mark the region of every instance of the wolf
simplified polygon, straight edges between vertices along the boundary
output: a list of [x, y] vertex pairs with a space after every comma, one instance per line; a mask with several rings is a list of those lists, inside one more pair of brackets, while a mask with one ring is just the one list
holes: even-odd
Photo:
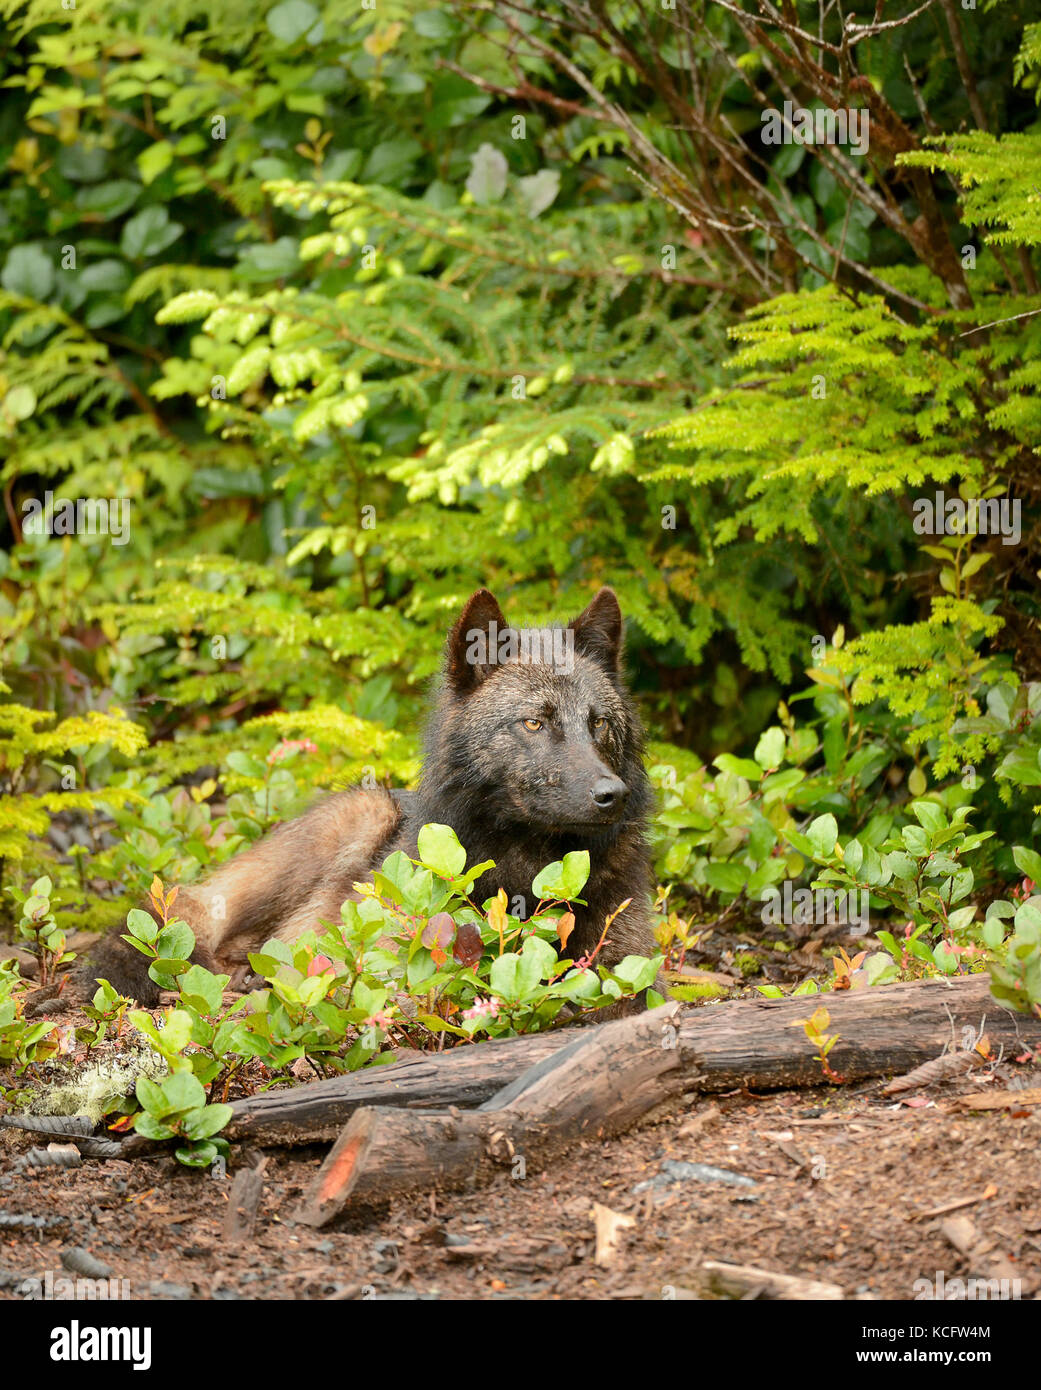
[[[344, 900], [359, 898], [353, 887], [396, 850], [418, 859], [418, 831], [431, 821], [452, 826], [472, 862], [495, 861], [473, 886], [472, 900], [480, 904], [504, 888], [512, 911], [524, 920], [538, 904], [531, 882], [542, 868], [571, 851], [588, 850], [591, 868], [566, 952], [574, 960], [595, 952], [608, 915], [629, 902], [611, 925], [596, 960], [611, 966], [629, 954], [654, 955], [646, 824], [652, 796], [642, 757], [643, 732], [622, 675], [623, 619], [615, 592], [605, 586], [565, 628], [511, 629], [492, 593], [482, 587], [469, 598], [448, 637], [437, 695], [428, 726], [420, 785], [414, 792], [356, 789], [326, 795], [300, 817], [281, 826], [177, 897], [177, 910], [196, 934], [195, 960], [241, 987], [249, 972], [248, 955], [273, 936], [290, 943], [322, 921], [336, 922]], [[152, 1006], [159, 992], [147, 975], [148, 959], [119, 942], [96, 955], [116, 989]]]

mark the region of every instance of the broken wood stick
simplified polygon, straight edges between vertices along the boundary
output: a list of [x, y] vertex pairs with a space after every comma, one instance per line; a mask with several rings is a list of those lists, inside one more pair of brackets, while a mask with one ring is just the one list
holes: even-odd
[[940, 1230], [945, 1238], [967, 1261], [971, 1278], [977, 1281], [1004, 1283], [1007, 1289], [1016, 1291], [1013, 1296], [1018, 1297], [1024, 1292], [1032, 1293], [1035, 1281], [1026, 1270], [1013, 1264], [1003, 1250], [996, 1248], [994, 1241], [986, 1236], [971, 1218], [966, 1216], [953, 1216], [939, 1221]]
[[[674, 1021], [689, 1090], [715, 1094], [736, 1089], [770, 1090], [822, 1085], [826, 1079], [799, 1022], [819, 1003], [829, 1010], [828, 1031], [839, 1035], [828, 1061], [847, 1082], [907, 1071], [938, 1056], [945, 1046], [962, 1046], [967, 1028], [978, 1035], [984, 1019], [993, 1051], [1041, 1043], [1041, 1021], [1003, 1009], [990, 995], [988, 975], [890, 985], [782, 1000], [756, 998], [682, 1009]], [[452, 1106], [465, 1110], [486, 1103], [505, 1085], [594, 1030], [565, 1028], [533, 1035], [457, 1047], [442, 1053], [418, 1053], [406, 1060], [235, 1102], [226, 1137], [273, 1145], [293, 1145], [333, 1141], [354, 1112], [363, 1106], [442, 1109]], [[594, 1032], [606, 1038], [628, 1020], [597, 1025]], [[147, 1143], [136, 1135], [127, 1145]]]
[[264, 1188], [265, 1171], [268, 1161], [263, 1155], [254, 1166], [241, 1169], [234, 1180], [222, 1229], [222, 1240], [227, 1244], [248, 1239], [252, 1236]]
[[769, 1300], [799, 1301], [804, 1300], [845, 1300], [845, 1291], [837, 1284], [745, 1266], [707, 1260], [700, 1266], [710, 1290], [718, 1295], [733, 1298], [753, 1297]]
[[992, 1092], [978, 1092], [957, 1097], [953, 1103], [956, 1108], [968, 1110], [979, 1109], [1010, 1109], [1015, 1110], [1041, 1104], [1041, 1087], [1035, 1086]]

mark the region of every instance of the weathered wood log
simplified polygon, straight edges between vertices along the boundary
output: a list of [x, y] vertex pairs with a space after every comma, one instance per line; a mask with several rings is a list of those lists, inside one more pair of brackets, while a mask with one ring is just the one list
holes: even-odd
[[660, 1100], [682, 1090], [674, 1022], [680, 1006], [672, 1004], [598, 1029], [583, 1030], [568, 1045], [501, 1090], [489, 1104], [470, 1112], [367, 1107], [355, 1113], [324, 1163], [304, 1203], [300, 1219], [318, 1227], [326, 1224], [347, 1208], [374, 1206], [405, 1191], [435, 1187], [455, 1190], [488, 1180], [497, 1169], [543, 1164], [583, 1137], [607, 1137], [624, 1131], [646, 1111], [648, 1095]]
[[367, 1207], [411, 1191], [440, 1187], [454, 1189], [488, 1181], [495, 1171], [523, 1153], [526, 1167], [546, 1162], [580, 1139], [618, 1134], [649, 1113], [691, 1091], [819, 1085], [824, 1078], [801, 1024], [805, 1015], [823, 1002], [829, 1013], [827, 1031], [840, 1036], [829, 1057], [833, 1073], [848, 1081], [906, 1069], [952, 1043], [971, 1046], [985, 1025], [993, 1047], [1041, 1040], [1041, 1021], [1003, 1011], [992, 1001], [986, 976], [954, 981], [934, 981], [785, 1001], [749, 1000], [692, 1012], [673, 1005], [584, 1032], [555, 1055], [540, 1061], [476, 1111], [403, 1110], [384, 1105], [356, 1111], [322, 1168], [305, 1203], [302, 1219], [321, 1226], [345, 1211]]
[[364, 1104], [408, 1108], [454, 1105], [468, 1110], [490, 1099], [502, 1086], [542, 1059], [554, 1055], [575, 1038], [575, 1029], [562, 1029], [544, 1033], [453, 1048], [443, 1053], [417, 1052], [397, 1062], [232, 1102], [233, 1118], [224, 1134], [229, 1140], [257, 1139], [265, 1144], [289, 1146], [334, 1141], [353, 1112]]
[[[820, 1003], [830, 1012], [829, 1032], [840, 1035], [828, 1061], [847, 1082], [906, 1071], [939, 1055], [945, 1044], [963, 1047], [969, 1027], [978, 1035], [984, 1020], [993, 1052], [1041, 1042], [1041, 1021], [1002, 1009], [990, 995], [987, 975], [918, 982], [782, 1000], [750, 999], [683, 1009], [675, 1024], [691, 1089], [713, 1094], [741, 1088], [764, 1090], [821, 1085], [825, 1078], [799, 1023]], [[227, 1137], [281, 1145], [332, 1142], [357, 1108], [366, 1105], [409, 1108], [476, 1107], [531, 1067], [573, 1043], [575, 1029], [561, 1029], [543, 1034], [458, 1047], [441, 1054], [422, 1053], [392, 1064], [235, 1102]], [[595, 1032], [608, 1036], [620, 1023], [597, 1024]]]

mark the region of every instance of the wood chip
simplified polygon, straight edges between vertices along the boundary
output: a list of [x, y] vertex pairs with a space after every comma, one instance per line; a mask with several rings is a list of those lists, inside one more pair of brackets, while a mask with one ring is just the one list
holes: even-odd
[[685, 1139], [692, 1139], [700, 1136], [720, 1120], [720, 1108], [712, 1102], [698, 1109], [684, 1120], [678, 1131], [678, 1136]]
[[958, 1098], [953, 1102], [957, 1109], [1013, 1109], [1041, 1104], [1041, 1086], [994, 1092], [979, 1092]]
[[267, 1164], [267, 1158], [262, 1156], [255, 1167], [241, 1169], [234, 1180], [224, 1221], [222, 1235], [224, 1241], [230, 1243], [248, 1239], [252, 1235], [264, 1186], [264, 1174]]
[[712, 1261], [702, 1263], [702, 1272], [712, 1290], [730, 1297], [742, 1298], [751, 1295], [762, 1299], [791, 1301], [814, 1300], [836, 1301], [845, 1299], [844, 1290], [837, 1284], [750, 1267]]
[[595, 1262], [598, 1266], [605, 1267], [611, 1264], [618, 1253], [623, 1231], [636, 1226], [636, 1222], [633, 1217], [617, 1212], [597, 1202], [593, 1207], [593, 1217], [595, 1229]]

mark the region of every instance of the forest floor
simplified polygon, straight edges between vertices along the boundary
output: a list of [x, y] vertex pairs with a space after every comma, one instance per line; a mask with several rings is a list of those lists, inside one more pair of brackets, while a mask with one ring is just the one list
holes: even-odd
[[[707, 1099], [611, 1141], [586, 1141], [544, 1170], [461, 1193], [422, 1193], [371, 1214], [316, 1231], [296, 1219], [327, 1148], [255, 1150], [234, 1144], [226, 1177], [183, 1168], [170, 1156], [84, 1161], [79, 1167], [26, 1170], [17, 1159], [47, 1137], [0, 1128], [0, 1299], [22, 1299], [24, 1281], [75, 1277], [63, 1263], [71, 1249], [87, 1250], [132, 1299], [661, 1299], [713, 1297], [705, 1261], [719, 1261], [832, 1283], [847, 1298], [906, 1300], [955, 1279], [1010, 1277], [1024, 1300], [1041, 1296], [1041, 1106], [979, 1113], [958, 1108], [958, 1097], [979, 1087], [967, 1076], [895, 1099], [882, 1096], [884, 1081], [758, 1095], [745, 1091]], [[234, 1237], [229, 1198], [235, 1174], [264, 1158], [263, 1185], [251, 1234]], [[697, 962], [724, 975], [733, 969], [725, 942], [713, 959]], [[785, 982], [814, 963], [812, 953], [783, 961]], [[1016, 1068], [1018, 1086], [1038, 1077], [1036, 1065]], [[673, 1165], [709, 1165], [724, 1175], [701, 1173]], [[618, 1236], [612, 1252], [603, 1248], [610, 1229]]]
[[[710, 1259], [837, 1283], [846, 1295], [904, 1300], [923, 1290], [914, 1281], [995, 1276], [998, 1256], [1012, 1266], [1025, 1299], [1041, 1291], [1041, 1115], [952, 1115], [941, 1103], [915, 1109], [880, 1101], [877, 1084], [848, 1091], [727, 1097], [608, 1142], [584, 1144], [543, 1172], [466, 1193], [416, 1196], [373, 1216], [317, 1232], [293, 1219], [321, 1161], [322, 1150], [269, 1151], [253, 1236], [233, 1243], [222, 1237], [234, 1167], [225, 1181], [182, 1168], [171, 1158], [84, 1162], [79, 1169], [12, 1174], [12, 1159], [29, 1146], [28, 1135], [4, 1132], [0, 1162], [0, 1206], [6, 1216], [42, 1218], [42, 1225], [0, 1228], [0, 1297], [17, 1299], [20, 1280], [68, 1277], [61, 1254], [72, 1246], [85, 1249], [129, 1285], [130, 1298], [352, 1299], [357, 1298], [531, 1299], [660, 1299], [708, 1296], [701, 1265]], [[631, 1219], [607, 1264], [596, 1263], [594, 1203]], [[753, 1179], [754, 1187], [670, 1177], [665, 1160], [705, 1164]], [[944, 1210], [965, 1199], [957, 1215], [974, 1223], [983, 1244], [968, 1258], [943, 1233]]]

